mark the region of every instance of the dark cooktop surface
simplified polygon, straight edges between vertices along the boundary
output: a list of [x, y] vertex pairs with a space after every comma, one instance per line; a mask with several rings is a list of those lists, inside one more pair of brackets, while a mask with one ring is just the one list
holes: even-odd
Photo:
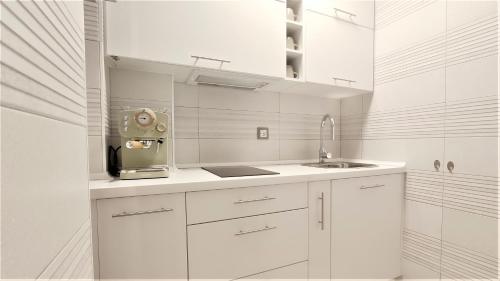
[[223, 178], [228, 177], [253, 176], [262, 175], [269, 175], [280, 174], [277, 172], [271, 171], [257, 168], [248, 166], [224, 166], [220, 167], [203, 167], [201, 168], [216, 175]]

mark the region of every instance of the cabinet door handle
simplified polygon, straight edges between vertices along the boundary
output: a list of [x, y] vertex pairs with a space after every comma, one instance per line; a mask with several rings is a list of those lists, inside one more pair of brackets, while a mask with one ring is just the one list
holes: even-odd
[[321, 201], [321, 209], [320, 220], [318, 222], [321, 226], [321, 230], [324, 230], [324, 193], [322, 192], [320, 197], [317, 198]]
[[231, 61], [229, 60], [220, 59], [208, 57], [203, 56], [191, 55], [192, 56], [190, 57], [195, 59], [194, 64], [195, 66], [199, 60], [202, 59], [212, 61], [220, 62], [219, 68], [222, 68], [223, 64], [226, 63], [231, 63]]
[[447, 164], [447, 168], [451, 174], [452, 172], [453, 174], [454, 167], [454, 163], [453, 161], [449, 161]]
[[339, 80], [340, 81], [344, 81], [350, 83], [354, 83], [357, 81], [349, 79], [348, 79], [337, 77], [333, 77], [331, 78], [335, 80], [335, 81]]
[[368, 189], [380, 187], [384, 187], [386, 185], [382, 184], [374, 184], [376, 185], [366, 186], [363, 185], [359, 188], [362, 189]]
[[123, 212], [115, 214], [112, 214], [112, 218], [129, 216], [142, 215], [157, 213], [168, 212], [175, 210], [171, 208], [161, 208], [159, 209], [151, 210], [132, 212]]
[[440, 163], [441, 164], [439, 160], [435, 160], [434, 163], [434, 167], [436, 171], [439, 171], [440, 167]]
[[357, 15], [353, 13], [340, 9], [336, 8], [334, 8], [335, 13], [341, 12], [342, 13], [346, 14], [351, 17], [356, 17]]
[[240, 204], [256, 202], [263, 201], [274, 200], [278, 198], [272, 197], [265, 196], [265, 197], [257, 199], [247, 200], [239, 200], [234, 202], [234, 204]]
[[234, 234], [237, 236], [244, 235], [253, 233], [265, 231], [272, 230], [277, 228], [277, 226], [272, 226], [270, 227], [266, 225], [264, 228], [254, 230], [246, 231], [241, 230], [237, 233]]

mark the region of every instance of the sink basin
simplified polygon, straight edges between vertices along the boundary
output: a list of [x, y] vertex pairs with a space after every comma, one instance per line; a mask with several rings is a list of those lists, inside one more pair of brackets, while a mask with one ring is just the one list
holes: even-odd
[[307, 166], [321, 168], [345, 168], [343, 169], [350, 168], [364, 168], [377, 167], [377, 165], [373, 164], [362, 163], [348, 162], [326, 162], [324, 163], [310, 163], [304, 164], [302, 165]]

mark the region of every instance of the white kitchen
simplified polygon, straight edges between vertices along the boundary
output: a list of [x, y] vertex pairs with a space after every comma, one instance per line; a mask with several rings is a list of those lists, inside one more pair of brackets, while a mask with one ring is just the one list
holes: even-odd
[[499, 180], [498, 1], [412, 0], [148, 0], [8, 0], [0, 2], [1, 198], [0, 275], [1, 279], [237, 279], [498, 280], [498, 203]]

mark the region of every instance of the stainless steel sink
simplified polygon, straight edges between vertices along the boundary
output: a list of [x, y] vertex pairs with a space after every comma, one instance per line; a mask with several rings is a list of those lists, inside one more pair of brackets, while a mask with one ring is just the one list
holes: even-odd
[[302, 164], [305, 166], [321, 168], [341, 168], [345, 169], [350, 168], [366, 168], [377, 167], [377, 165], [373, 164], [362, 163], [348, 162], [327, 162], [323, 163], [312, 163]]

